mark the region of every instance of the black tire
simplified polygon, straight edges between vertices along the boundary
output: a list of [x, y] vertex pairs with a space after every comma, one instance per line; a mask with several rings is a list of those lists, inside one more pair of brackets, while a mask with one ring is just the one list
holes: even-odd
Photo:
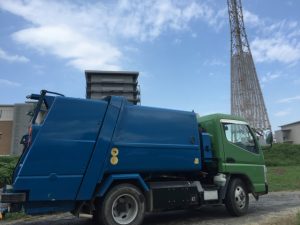
[[104, 225], [140, 225], [143, 221], [145, 210], [145, 200], [144, 196], [140, 190], [140, 189], [133, 185], [129, 184], [122, 184], [114, 186], [111, 190], [109, 190], [101, 203], [97, 204], [96, 208], [95, 217], [94, 219]]
[[225, 204], [228, 212], [233, 216], [241, 216], [247, 213], [249, 204], [249, 197], [248, 192], [244, 183], [241, 179], [237, 178], [235, 178], [231, 180], [227, 189], [226, 197], [225, 200]]

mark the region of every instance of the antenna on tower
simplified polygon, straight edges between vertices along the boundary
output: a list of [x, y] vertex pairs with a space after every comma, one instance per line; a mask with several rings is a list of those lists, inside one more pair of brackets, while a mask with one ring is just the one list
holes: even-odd
[[271, 130], [271, 126], [269, 120], [262, 93], [251, 52], [244, 25], [241, 0], [227, 0], [229, 16], [231, 36], [231, 114], [241, 116], [247, 120], [252, 128], [261, 135], [267, 130]]

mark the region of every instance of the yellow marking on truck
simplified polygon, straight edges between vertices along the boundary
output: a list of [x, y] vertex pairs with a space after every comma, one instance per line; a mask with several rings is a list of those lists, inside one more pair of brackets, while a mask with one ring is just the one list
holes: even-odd
[[197, 164], [195, 165], [199, 164], [199, 158], [195, 158], [194, 160], [194, 164]]
[[112, 148], [111, 153], [112, 156], [117, 156], [119, 152], [118, 148]]
[[111, 157], [110, 161], [112, 165], [116, 165], [118, 162], [118, 157], [114, 156], [112, 157]]

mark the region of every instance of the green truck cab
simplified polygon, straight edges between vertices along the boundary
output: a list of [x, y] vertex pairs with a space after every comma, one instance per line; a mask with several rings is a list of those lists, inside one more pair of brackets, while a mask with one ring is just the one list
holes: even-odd
[[233, 177], [241, 179], [245, 185], [249, 193], [252, 193], [257, 198], [259, 195], [268, 193], [268, 188], [266, 176], [266, 168], [263, 153], [257, 137], [253, 130], [250, 127], [242, 118], [230, 115], [220, 114], [207, 115], [209, 116], [198, 117], [198, 122], [205, 131], [211, 134], [213, 154], [217, 160], [217, 169], [219, 173], [223, 173], [233, 178]]

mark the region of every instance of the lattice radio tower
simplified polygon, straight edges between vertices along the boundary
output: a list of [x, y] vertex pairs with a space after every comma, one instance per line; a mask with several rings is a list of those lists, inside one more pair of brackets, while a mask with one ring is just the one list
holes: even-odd
[[271, 126], [269, 120], [262, 93], [258, 79], [255, 67], [244, 26], [242, 7], [241, 0], [227, 0], [230, 24], [231, 36], [231, 114], [241, 116], [247, 120], [252, 128], [257, 132], [261, 134], [266, 130], [271, 130]]

